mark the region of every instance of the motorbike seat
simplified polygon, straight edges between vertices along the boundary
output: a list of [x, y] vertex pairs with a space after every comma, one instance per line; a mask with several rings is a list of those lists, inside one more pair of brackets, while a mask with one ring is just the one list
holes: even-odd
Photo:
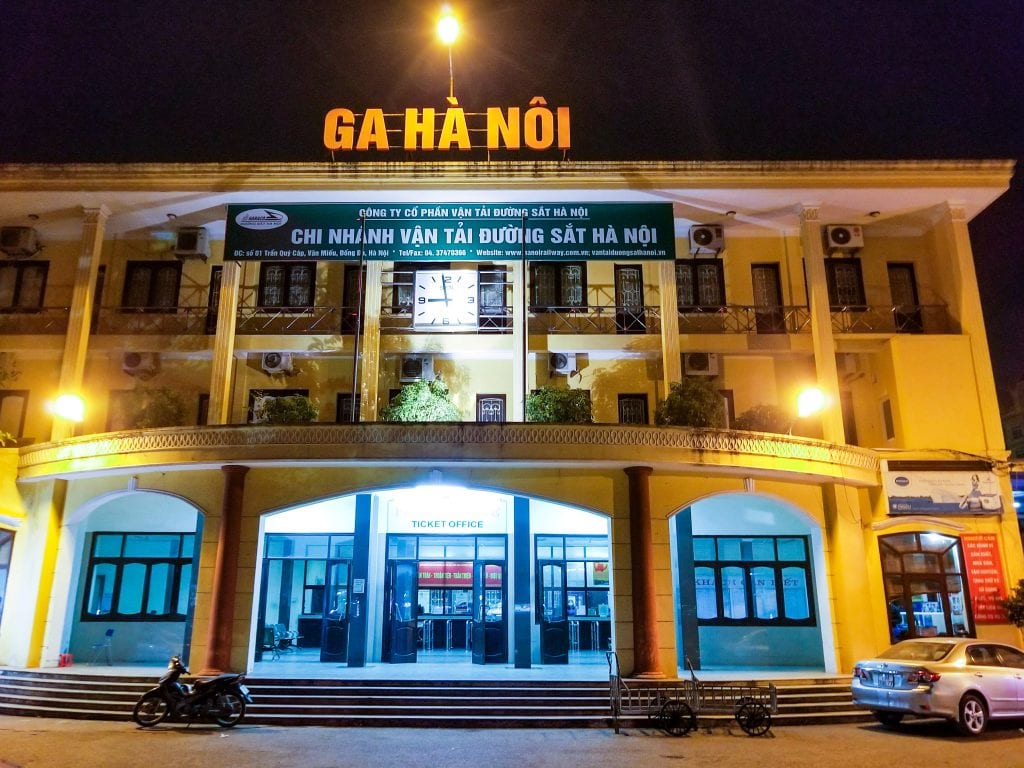
[[239, 673], [224, 673], [213, 678], [205, 679], [196, 681], [195, 686], [196, 689], [202, 688], [217, 683], [231, 682], [239, 677]]

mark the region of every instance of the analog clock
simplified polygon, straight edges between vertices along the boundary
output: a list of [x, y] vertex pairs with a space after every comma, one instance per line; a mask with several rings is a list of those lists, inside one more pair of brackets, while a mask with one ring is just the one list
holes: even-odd
[[427, 270], [415, 272], [413, 311], [413, 324], [416, 329], [442, 331], [474, 329], [478, 326], [477, 275], [474, 270]]

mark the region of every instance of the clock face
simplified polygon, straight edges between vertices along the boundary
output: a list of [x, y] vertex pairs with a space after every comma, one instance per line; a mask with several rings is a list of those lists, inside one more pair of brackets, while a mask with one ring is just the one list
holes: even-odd
[[474, 270], [428, 270], [415, 272], [413, 314], [414, 327], [418, 329], [440, 331], [476, 329], [478, 324], [477, 275]]

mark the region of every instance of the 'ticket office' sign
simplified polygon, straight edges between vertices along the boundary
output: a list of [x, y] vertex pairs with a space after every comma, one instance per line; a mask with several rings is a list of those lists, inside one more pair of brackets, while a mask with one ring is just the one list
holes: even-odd
[[584, 203], [560, 202], [528, 203], [443, 203], [417, 204], [388, 202], [359, 204], [310, 204], [228, 205], [224, 259], [240, 261], [334, 260], [441, 261], [446, 262], [526, 259], [536, 261], [619, 260], [671, 260], [675, 258], [675, 238], [672, 208], [670, 203]]

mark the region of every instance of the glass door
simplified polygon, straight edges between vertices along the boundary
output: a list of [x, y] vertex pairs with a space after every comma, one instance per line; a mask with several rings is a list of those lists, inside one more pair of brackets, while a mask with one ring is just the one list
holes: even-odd
[[616, 265], [614, 268], [615, 284], [616, 314], [616, 332], [621, 333], [643, 333], [646, 329], [642, 267]]
[[472, 651], [472, 661], [476, 664], [503, 663], [507, 661], [507, 632], [505, 602], [505, 564], [500, 562], [476, 561], [474, 565], [473, 584]]
[[902, 332], [919, 333], [923, 332], [923, 321], [917, 293], [913, 264], [889, 263], [888, 268], [888, 273], [896, 330]]
[[325, 612], [321, 630], [320, 661], [325, 662], [347, 662], [349, 588], [350, 582], [350, 562], [329, 562], [325, 591]]
[[751, 266], [755, 319], [755, 328], [758, 333], [778, 333], [785, 332], [785, 322], [781, 298], [781, 284], [778, 264], [755, 264]]
[[565, 570], [562, 563], [556, 564], [545, 564], [541, 566], [541, 588], [542, 610], [540, 640], [542, 663], [559, 664], [567, 664], [570, 643], [565, 581]]
[[390, 561], [387, 565], [385, 577], [385, 600], [383, 645], [382, 660], [389, 663], [415, 663], [417, 658], [417, 627], [416, 606], [412, 596], [417, 595], [417, 563], [413, 561]]

